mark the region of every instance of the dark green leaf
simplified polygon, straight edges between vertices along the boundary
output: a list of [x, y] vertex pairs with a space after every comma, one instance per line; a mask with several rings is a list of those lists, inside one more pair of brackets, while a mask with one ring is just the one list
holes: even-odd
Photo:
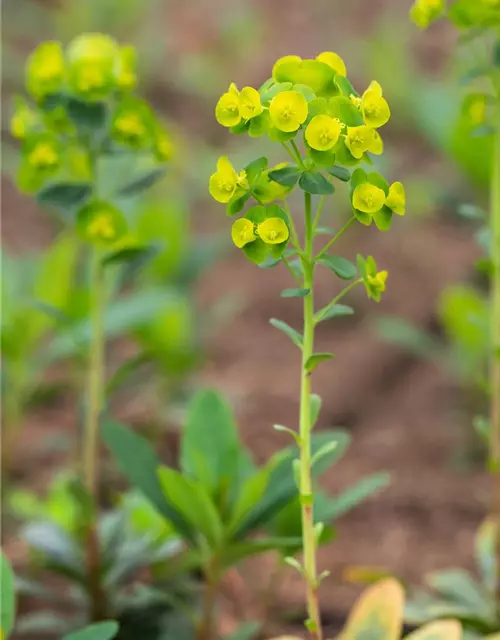
[[2, 632], [2, 638], [9, 635], [14, 625], [16, 605], [14, 575], [10, 564], [4, 553], [0, 551], [0, 602], [1, 606], [0, 615], [0, 628]]
[[142, 352], [129, 359], [119, 366], [117, 370], [109, 378], [106, 385], [106, 396], [109, 397], [123, 386], [130, 377], [142, 366], [151, 362], [152, 354], [146, 352]]
[[225, 548], [222, 559], [223, 566], [227, 568], [235, 565], [242, 560], [258, 554], [273, 550], [288, 549], [291, 547], [295, 548], [301, 545], [301, 538], [294, 538], [276, 537], [274, 538], [260, 538], [230, 545]]
[[262, 498], [268, 483], [271, 469], [268, 465], [258, 470], [246, 480], [241, 489], [233, 507], [230, 521], [228, 527], [231, 530], [236, 530], [243, 520], [254, 507], [259, 503]]
[[318, 263], [326, 267], [335, 273], [340, 279], [349, 280], [355, 278], [358, 272], [356, 266], [351, 261], [339, 256], [323, 255], [318, 261]]
[[282, 168], [274, 170], [269, 173], [269, 178], [275, 182], [283, 186], [290, 187], [294, 186], [298, 180], [301, 175], [301, 171], [297, 165], [289, 165]]
[[284, 298], [288, 298], [297, 297], [301, 298], [305, 297], [310, 293], [310, 289], [295, 289], [291, 288], [293, 289], [286, 289], [281, 291], [280, 295]]
[[373, 215], [373, 219], [378, 229], [382, 231], [386, 231], [389, 230], [392, 224], [392, 219], [393, 215], [391, 210], [385, 206]]
[[53, 208], [65, 212], [82, 206], [89, 197], [92, 190], [92, 184], [85, 182], [61, 182], [50, 184], [40, 190], [37, 194], [36, 199], [39, 205]]
[[233, 216], [242, 211], [246, 203], [251, 197], [251, 191], [245, 191], [242, 195], [238, 195], [233, 197], [229, 202], [226, 207], [226, 212], [228, 216]]
[[245, 245], [242, 249], [246, 257], [252, 262], [258, 265], [264, 262], [268, 255], [269, 251], [269, 246], [264, 243], [259, 237], [256, 240], [250, 243]]
[[75, 98], [69, 98], [66, 107], [68, 115], [77, 128], [93, 132], [98, 132], [102, 130], [106, 123], [107, 117], [107, 108], [106, 103], [100, 102], [88, 102], [79, 100]]
[[268, 256], [265, 260], [258, 265], [261, 268], [266, 269], [273, 268], [280, 264], [282, 262], [281, 258], [273, 258], [272, 256]]
[[301, 174], [299, 181], [299, 187], [306, 192], [315, 195], [326, 195], [334, 193], [334, 186], [320, 173], [310, 171], [306, 171]]
[[268, 162], [266, 157], [261, 157], [248, 164], [245, 169], [248, 182], [252, 186], [259, 177], [260, 175], [267, 167]]
[[335, 165], [327, 168], [328, 173], [332, 175], [338, 179], [345, 182], [349, 181], [351, 176], [349, 170], [341, 166]]
[[178, 510], [165, 499], [158, 477], [157, 472], [160, 463], [151, 445], [143, 438], [129, 429], [115, 422], [108, 421], [103, 424], [102, 431], [103, 440], [114, 456], [122, 472], [129, 481], [133, 487], [137, 487], [158, 511], [168, 520], [183, 537], [193, 542], [195, 538], [194, 531], [182, 516]]
[[436, 356], [441, 357], [442, 353], [442, 348], [437, 341], [430, 335], [424, 331], [413, 325], [408, 321], [396, 316], [386, 316], [377, 318], [376, 328], [381, 338], [392, 344], [402, 347], [407, 350], [413, 355], [426, 360], [433, 360]]
[[26, 540], [30, 548], [39, 553], [44, 563], [45, 564], [52, 567], [57, 570], [78, 580], [84, 580], [85, 572], [83, 557], [80, 550], [73, 539], [61, 528], [53, 522], [44, 521], [31, 523], [25, 527], [22, 533], [22, 537]]
[[223, 537], [222, 523], [215, 507], [202, 481], [187, 477], [176, 471], [167, 467], [160, 467], [157, 472], [163, 493], [174, 507], [190, 524], [196, 530], [204, 535], [209, 545], [214, 549], [218, 547]]
[[337, 304], [331, 307], [326, 307], [320, 310], [315, 314], [314, 318], [316, 323], [333, 318], [345, 316], [354, 314], [354, 309], [349, 306], [341, 304]]
[[302, 348], [303, 344], [303, 339], [301, 334], [286, 323], [280, 320], [272, 318], [270, 320], [270, 324], [283, 332], [291, 339], [294, 344], [300, 348]]
[[211, 494], [215, 492], [223, 481], [231, 482], [235, 472], [234, 464], [237, 452], [240, 447], [237, 428], [231, 408], [222, 396], [214, 390], [202, 390], [196, 394], [189, 406], [187, 421], [184, 427], [181, 444], [180, 461], [183, 472], [198, 479], [207, 489]]
[[321, 363], [334, 357], [334, 354], [330, 353], [317, 353], [309, 357], [305, 365], [306, 371], [311, 372]]
[[166, 172], [165, 167], [156, 167], [138, 175], [125, 185], [120, 188], [116, 195], [128, 197], [138, 195], [150, 188], [164, 177]]
[[110, 640], [117, 635], [119, 628], [118, 622], [112, 621], [104, 621], [102, 622], [96, 623], [78, 631], [73, 632], [64, 636], [63, 640]]

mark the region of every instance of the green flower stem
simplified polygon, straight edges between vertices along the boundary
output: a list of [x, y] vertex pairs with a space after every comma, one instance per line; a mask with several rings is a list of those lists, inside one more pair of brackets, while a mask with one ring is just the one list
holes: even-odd
[[306, 364], [313, 352], [314, 339], [314, 241], [311, 208], [311, 195], [305, 192], [305, 257], [303, 261], [304, 271], [304, 288], [309, 289], [310, 293], [304, 297], [304, 324], [301, 375], [300, 418], [300, 496], [302, 519], [304, 566], [304, 572], [306, 583], [307, 606], [309, 619], [307, 625], [313, 640], [322, 640], [322, 633], [321, 620], [318, 599], [318, 580], [316, 562], [316, 544], [314, 528], [313, 499], [313, 491], [311, 467], [311, 373], [306, 370]]
[[101, 565], [99, 539], [97, 533], [97, 514], [99, 503], [99, 436], [100, 418], [103, 402], [104, 376], [104, 345], [103, 314], [105, 294], [105, 288], [103, 268], [98, 250], [94, 248], [91, 260], [90, 292], [91, 296], [91, 339], [87, 378], [87, 401], [83, 447], [83, 470], [84, 484], [91, 502], [92, 511], [87, 532], [87, 542], [86, 551], [88, 586], [91, 606], [90, 617], [92, 622], [105, 619], [107, 614], [107, 604], [101, 582]]
[[322, 257], [339, 238], [347, 231], [356, 220], [357, 219], [353, 216], [339, 231], [320, 251], [315, 258], [316, 261]]
[[492, 472], [493, 487], [492, 504], [492, 515], [497, 527], [496, 536], [497, 598], [500, 608], [500, 90], [497, 96], [496, 130], [491, 181], [491, 222], [492, 244], [491, 253], [493, 265], [493, 271], [491, 281], [491, 328], [490, 361], [491, 405], [490, 408], [490, 464]]
[[302, 166], [302, 161], [300, 155], [300, 153], [298, 157], [297, 156], [293, 150], [291, 150], [285, 142], [281, 142], [282, 146], [293, 161], [295, 163], [299, 164], [299, 166]]
[[297, 146], [296, 142], [292, 139], [290, 142], [293, 149], [297, 157], [297, 161], [298, 161], [300, 167], [304, 169], [305, 167], [300, 151]]
[[[330, 309], [338, 303], [344, 296], [358, 285], [363, 283], [363, 278], [359, 278], [351, 283], [346, 287], [334, 298], [331, 301], [324, 309], [325, 312]], [[315, 325], [317, 324], [315, 321]]]

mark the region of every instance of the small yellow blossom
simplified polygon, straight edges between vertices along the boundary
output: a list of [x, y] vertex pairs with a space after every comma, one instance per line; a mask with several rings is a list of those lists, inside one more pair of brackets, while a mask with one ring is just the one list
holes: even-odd
[[29, 153], [27, 157], [28, 163], [33, 169], [40, 170], [46, 170], [54, 168], [59, 164], [59, 155], [55, 147], [48, 142], [40, 142], [34, 146], [34, 147]]
[[331, 52], [323, 52], [318, 55], [316, 59], [326, 64], [332, 68], [336, 73], [342, 76], [346, 77], [347, 73], [346, 66], [343, 60], [337, 53]]
[[116, 233], [111, 216], [104, 213], [91, 220], [87, 230], [89, 238], [99, 240], [110, 241], [115, 237]]
[[385, 203], [385, 205], [398, 215], [404, 215], [405, 211], [405, 190], [403, 184], [400, 182], [395, 182], [390, 185], [388, 194]]
[[368, 183], [364, 183], [357, 186], [354, 190], [352, 198], [352, 204], [355, 209], [364, 213], [373, 214], [379, 211], [384, 205], [386, 198], [384, 191], [380, 188]]
[[34, 110], [30, 108], [26, 102], [20, 100], [18, 103], [11, 119], [10, 128], [13, 137], [20, 139], [24, 139], [29, 131], [37, 126], [40, 119], [38, 115]]
[[124, 114], [116, 119], [114, 123], [114, 129], [120, 134], [128, 138], [139, 138], [146, 133], [146, 129], [144, 123], [138, 114], [130, 112]]
[[272, 100], [270, 104], [269, 110], [272, 123], [278, 130], [285, 132], [294, 132], [304, 123], [307, 118], [308, 112], [307, 102], [304, 96], [298, 92], [292, 91], [284, 91], [275, 96]]
[[288, 240], [289, 235], [289, 231], [285, 221], [277, 217], [273, 217], [265, 220], [257, 225], [257, 232], [261, 239], [267, 244], [279, 244]]
[[232, 240], [236, 247], [241, 248], [247, 244], [253, 242], [257, 237], [254, 230], [254, 223], [247, 219], [243, 218], [235, 221], [231, 231]]
[[376, 128], [380, 127], [387, 123], [390, 118], [390, 109], [387, 101], [383, 98], [382, 89], [378, 82], [372, 81], [367, 90], [362, 94], [360, 108], [366, 125]]
[[41, 99], [60, 90], [63, 84], [65, 77], [66, 69], [62, 46], [59, 42], [45, 42], [40, 45], [33, 51], [28, 60], [26, 70], [26, 81], [28, 90], [36, 99]]
[[410, 11], [410, 17], [417, 26], [421, 28], [426, 28], [445, 11], [445, 0], [415, 0], [415, 1]]
[[354, 127], [348, 127], [345, 143], [351, 154], [357, 159], [361, 159], [365, 152], [380, 153], [380, 141], [376, 136], [375, 130], [365, 125]]
[[388, 276], [388, 272], [385, 270], [377, 272], [375, 275], [368, 274], [366, 275], [365, 284], [367, 290], [368, 296], [377, 302], [379, 302], [382, 294], [386, 289], [386, 283]]
[[222, 126], [231, 127], [238, 125], [241, 121], [240, 106], [240, 95], [235, 85], [231, 84], [228, 91], [222, 95], [217, 104], [215, 110], [215, 115], [217, 120]]
[[309, 146], [313, 149], [320, 151], [326, 151], [332, 149], [339, 139], [342, 128], [342, 124], [339, 119], [331, 117], [327, 115], [317, 115], [311, 120], [306, 129], [305, 134], [305, 138]]
[[210, 193], [215, 200], [222, 203], [228, 203], [235, 193], [238, 188], [246, 189], [249, 187], [245, 171], [241, 171], [238, 175], [226, 156], [222, 156], [217, 163], [217, 171], [210, 177], [209, 186]]
[[248, 120], [257, 116], [263, 112], [263, 107], [260, 100], [260, 95], [258, 91], [251, 87], [244, 87], [239, 94], [240, 110], [241, 117], [245, 120]]

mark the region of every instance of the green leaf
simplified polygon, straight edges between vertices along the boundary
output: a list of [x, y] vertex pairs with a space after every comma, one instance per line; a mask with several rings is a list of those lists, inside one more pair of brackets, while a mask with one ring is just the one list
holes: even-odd
[[390, 483], [390, 474], [386, 472], [378, 472], [362, 479], [333, 498], [325, 508], [322, 514], [322, 519], [328, 521], [335, 519], [348, 512], [372, 495], [386, 488]]
[[288, 433], [297, 443], [298, 445], [300, 442], [300, 436], [298, 432], [291, 429], [285, 426], [277, 424], [276, 424], [272, 426], [275, 431]]
[[318, 263], [326, 267], [336, 274], [340, 279], [349, 280], [355, 278], [358, 274], [356, 266], [350, 261], [340, 256], [323, 255], [318, 261]]
[[112, 621], [104, 621], [102, 622], [96, 623], [78, 631], [73, 632], [64, 636], [62, 640], [110, 640], [117, 635], [119, 628], [118, 622]]
[[341, 317], [354, 314], [354, 309], [348, 305], [337, 304], [330, 307], [327, 306], [317, 312], [314, 317], [315, 323], [318, 323], [332, 318]]
[[335, 165], [327, 168], [327, 172], [343, 182], [348, 182], [351, 177], [349, 170], [341, 166]]
[[310, 292], [310, 289], [297, 289], [292, 288], [290, 289], [286, 289], [281, 291], [280, 296], [284, 298], [289, 298], [296, 297], [303, 298], [307, 296]]
[[243, 542], [230, 544], [224, 548], [222, 559], [223, 568], [227, 568], [235, 565], [241, 561], [252, 556], [274, 550], [287, 549], [291, 547], [295, 548], [301, 545], [301, 538], [268, 537], [263, 537]]
[[0, 602], [1, 606], [0, 613], [0, 627], [3, 637], [7, 638], [14, 626], [16, 605], [15, 586], [15, 578], [10, 564], [7, 558], [1, 550], [0, 552]]
[[272, 318], [270, 320], [270, 324], [284, 333], [290, 338], [295, 345], [302, 349], [303, 343], [303, 338], [301, 334], [286, 323], [280, 320]]
[[172, 469], [163, 466], [158, 469], [159, 481], [164, 494], [177, 511], [188, 521], [193, 528], [204, 535], [212, 549], [218, 548], [223, 537], [222, 523], [213, 502], [201, 481], [186, 477]]
[[337, 442], [333, 440], [329, 442], [325, 442], [314, 454], [311, 459], [311, 466], [313, 469], [317, 462], [318, 462], [323, 458], [334, 452], [337, 446]]
[[262, 498], [268, 483], [271, 469], [267, 464], [266, 466], [256, 472], [246, 480], [237, 498], [233, 508], [228, 526], [229, 531], [235, 531], [243, 520], [253, 508]]
[[297, 165], [291, 164], [279, 169], [274, 170], [268, 173], [269, 177], [272, 181], [276, 182], [281, 185], [287, 187], [292, 187], [296, 184], [299, 179], [301, 175], [301, 171]]
[[53, 522], [45, 521], [29, 523], [22, 532], [22, 536], [31, 549], [39, 553], [45, 565], [50, 567], [55, 571], [79, 581], [84, 581], [85, 577], [84, 560], [80, 549], [67, 532]]
[[299, 187], [304, 191], [310, 194], [317, 195], [325, 195], [332, 194], [335, 190], [333, 185], [320, 173], [310, 171], [306, 171], [301, 174], [299, 181]]
[[310, 399], [310, 413], [311, 427], [312, 429], [315, 425], [319, 416], [322, 404], [322, 398], [317, 394], [311, 394]]
[[120, 187], [116, 195], [127, 197], [136, 196], [147, 190], [161, 180], [165, 176], [166, 170], [164, 167], [155, 167], [139, 174], [126, 184]]
[[309, 357], [306, 363], [305, 362], [305, 367], [306, 371], [311, 372], [321, 363], [334, 357], [334, 354], [330, 353], [316, 353]]
[[233, 216], [242, 211], [245, 205], [251, 196], [251, 192], [246, 190], [243, 194], [239, 195], [235, 195], [229, 202], [226, 207], [226, 212], [229, 217]]
[[373, 214], [373, 219], [377, 228], [381, 231], [385, 231], [389, 230], [392, 224], [393, 213], [388, 207], [384, 206], [381, 210]]
[[468, 608], [475, 616], [495, 619], [494, 602], [485, 597], [485, 594], [480, 584], [476, 582], [470, 574], [463, 570], [459, 569], [448, 570], [432, 572], [426, 576], [426, 581], [432, 588], [443, 596], [448, 600]]
[[36, 196], [36, 200], [40, 206], [50, 207], [63, 212], [67, 212], [80, 207], [87, 201], [92, 191], [92, 184], [85, 182], [60, 182], [56, 183], [52, 183], [41, 189]]
[[237, 452], [240, 447], [237, 428], [232, 411], [228, 404], [220, 394], [213, 390], [202, 390], [191, 400], [181, 442], [180, 463], [183, 472], [192, 476], [204, 484], [211, 495], [219, 489], [222, 481], [231, 482], [235, 471], [234, 464]]
[[324, 226], [320, 226], [315, 229], [315, 235], [332, 235], [334, 234], [334, 230], [330, 227]]
[[269, 246], [264, 243], [259, 237], [256, 240], [250, 243], [245, 245], [242, 249], [246, 257], [252, 262], [259, 265], [265, 261], [268, 255], [269, 251]]
[[77, 128], [92, 132], [100, 132], [105, 126], [107, 118], [107, 107], [105, 102], [88, 102], [69, 97], [66, 107], [66, 112]]
[[181, 536], [193, 543], [195, 539], [195, 533], [189, 524], [175, 507], [165, 499], [158, 477], [157, 472], [160, 463], [151, 445], [142, 437], [130, 430], [115, 422], [108, 421], [103, 424], [102, 431], [103, 440], [114, 456], [121, 470], [132, 486], [138, 488], [163, 517], [169, 520]]
[[263, 171], [267, 168], [268, 161], [266, 157], [261, 157], [248, 164], [245, 168], [247, 179], [251, 187], [255, 183], [260, 176]]

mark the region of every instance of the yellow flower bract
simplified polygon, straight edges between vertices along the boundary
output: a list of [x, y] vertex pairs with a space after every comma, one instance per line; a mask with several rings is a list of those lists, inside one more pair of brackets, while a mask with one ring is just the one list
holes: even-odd
[[398, 215], [404, 215], [405, 211], [405, 206], [406, 202], [405, 195], [405, 190], [403, 184], [400, 182], [395, 182], [389, 186], [389, 192], [385, 202], [386, 206], [390, 208], [392, 211]]
[[311, 120], [306, 129], [305, 134], [305, 138], [309, 146], [313, 149], [320, 151], [326, 151], [334, 147], [338, 140], [342, 129], [342, 124], [337, 118], [333, 118], [327, 115], [317, 115]]
[[284, 91], [275, 96], [270, 103], [269, 110], [272, 123], [278, 130], [285, 132], [294, 132], [307, 120], [308, 108], [307, 102], [304, 96], [298, 92], [292, 90], [290, 91]]
[[383, 98], [382, 89], [379, 83], [374, 80], [362, 96], [360, 106], [362, 115], [366, 125], [376, 128], [380, 127], [387, 123], [390, 118], [390, 109], [387, 101]]
[[380, 153], [381, 140], [377, 138], [375, 130], [365, 125], [354, 127], [348, 127], [345, 143], [352, 155], [357, 159], [361, 159], [364, 153], [369, 151], [373, 153]]
[[373, 214], [379, 211], [384, 205], [386, 198], [384, 191], [380, 188], [368, 183], [364, 183], [357, 186], [354, 190], [352, 199], [352, 203], [355, 209], [364, 213]]
[[28, 154], [28, 163], [35, 169], [47, 169], [56, 166], [59, 160], [59, 156], [55, 148], [47, 142], [41, 142], [35, 146], [35, 148]]
[[332, 68], [336, 73], [342, 76], [346, 77], [347, 73], [346, 66], [343, 60], [337, 53], [333, 52], [323, 52], [318, 55], [316, 59], [326, 64]]
[[106, 240], [107, 241], [111, 240], [117, 235], [110, 215], [104, 213], [97, 216], [89, 223], [87, 231], [89, 238], [94, 239]]
[[241, 248], [247, 244], [254, 241], [257, 237], [254, 231], [254, 223], [247, 219], [244, 218], [237, 220], [233, 223], [231, 233], [232, 240], [236, 247]]
[[286, 241], [289, 236], [289, 231], [287, 225], [281, 218], [273, 217], [265, 220], [257, 225], [257, 232], [261, 239], [267, 244], [279, 244]]
[[216, 201], [223, 203], [228, 203], [236, 192], [237, 188], [248, 189], [248, 182], [245, 170], [237, 174], [230, 161], [226, 156], [222, 156], [217, 163], [217, 171], [210, 177], [209, 184], [209, 192]]

